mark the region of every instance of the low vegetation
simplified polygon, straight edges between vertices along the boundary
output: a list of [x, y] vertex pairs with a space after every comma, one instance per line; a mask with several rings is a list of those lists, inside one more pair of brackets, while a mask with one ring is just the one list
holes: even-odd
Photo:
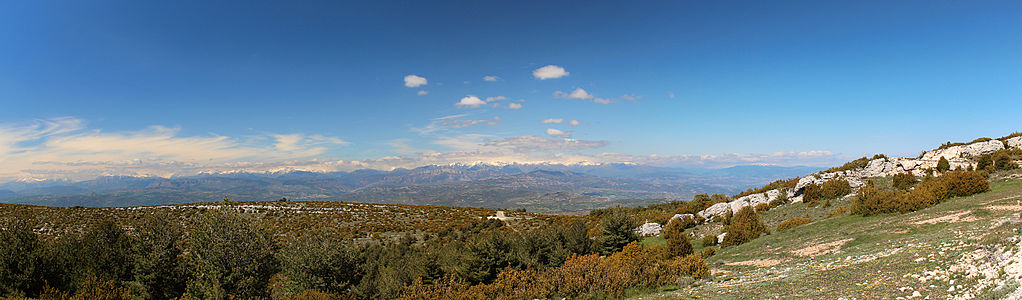
[[818, 205], [822, 201], [838, 198], [851, 193], [852, 189], [850, 184], [847, 180], [834, 178], [826, 181], [822, 184], [811, 184], [806, 186], [803, 192], [803, 200], [811, 205]]
[[808, 218], [800, 217], [793, 217], [778, 224], [776, 230], [778, 231], [782, 231], [797, 227], [803, 225], [808, 224], [813, 222], [813, 220]]
[[905, 212], [914, 211], [935, 205], [949, 198], [966, 196], [986, 191], [989, 187], [986, 177], [980, 172], [972, 171], [950, 171], [942, 176], [934, 178], [927, 178], [918, 184], [911, 191], [885, 190], [877, 188], [874, 182], [870, 181], [860, 188], [857, 196], [853, 201], [850, 209], [852, 213], [867, 216], [884, 213]]
[[746, 206], [741, 209], [731, 217], [725, 230], [726, 234], [721, 244], [724, 247], [732, 246], [741, 244], [756, 238], [763, 234], [768, 232], [766, 226], [762, 223], [754, 210], [750, 207]]

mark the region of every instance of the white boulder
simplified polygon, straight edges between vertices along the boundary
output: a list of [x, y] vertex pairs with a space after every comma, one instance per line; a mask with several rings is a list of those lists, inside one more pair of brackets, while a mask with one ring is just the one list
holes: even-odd
[[654, 236], [660, 234], [662, 230], [662, 226], [658, 223], [652, 222], [646, 222], [635, 229], [635, 233], [640, 236]]
[[695, 216], [692, 214], [676, 214], [667, 222], [669, 223], [677, 219], [680, 221], [688, 220], [695, 221]]

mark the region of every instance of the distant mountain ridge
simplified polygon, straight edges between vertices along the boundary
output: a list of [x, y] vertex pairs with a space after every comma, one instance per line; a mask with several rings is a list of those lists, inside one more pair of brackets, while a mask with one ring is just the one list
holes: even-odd
[[[368, 170], [323, 173], [300, 171], [261, 173], [224, 173], [172, 178], [113, 176], [78, 182], [55, 181], [0, 183], [0, 202], [54, 206], [127, 206], [169, 204], [219, 200], [226, 196], [236, 200], [275, 200], [284, 197], [289, 199], [464, 206], [499, 208], [530, 208], [548, 212], [569, 212], [622, 204], [636, 204], [667, 199], [688, 199], [699, 193], [721, 193], [732, 194], [776, 179], [794, 177], [817, 171], [822, 168], [802, 167], [751, 166], [722, 169], [683, 169], [624, 164], [574, 165], [542, 164], [455, 164], [425, 166], [412, 169], [398, 169], [390, 171]], [[569, 200], [575, 205], [565, 206], [553, 199]], [[544, 202], [544, 195], [552, 199]]]

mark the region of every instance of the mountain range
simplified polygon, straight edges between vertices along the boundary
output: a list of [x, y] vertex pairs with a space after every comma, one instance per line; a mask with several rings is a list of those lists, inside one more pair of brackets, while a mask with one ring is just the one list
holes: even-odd
[[821, 170], [813, 167], [744, 166], [719, 169], [681, 169], [629, 164], [573, 165], [549, 164], [517, 164], [499, 165], [479, 164], [426, 165], [412, 169], [398, 169], [390, 171], [360, 170], [349, 172], [325, 172], [223, 173], [171, 178], [151, 177], [109, 176], [80, 182], [61, 181], [13, 182], [0, 184], [0, 202], [52, 206], [136, 206], [218, 201], [222, 199], [263, 201], [280, 199], [386, 203], [516, 209], [522, 208], [535, 212], [570, 213], [617, 205], [638, 205], [674, 199], [690, 199], [693, 195], [703, 193], [733, 194], [778, 179], [794, 177]]

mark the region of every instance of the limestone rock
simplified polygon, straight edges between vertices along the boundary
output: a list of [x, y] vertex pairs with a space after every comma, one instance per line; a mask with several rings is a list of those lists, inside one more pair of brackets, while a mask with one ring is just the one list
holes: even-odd
[[723, 243], [724, 239], [727, 234], [727, 232], [720, 233], [722, 234], [717, 235], [717, 243], [719, 244]]
[[718, 203], [711, 206], [697, 214], [709, 221], [714, 217], [719, 217], [725, 215], [728, 210], [729, 212], [729, 203]]
[[640, 236], [654, 236], [660, 234], [662, 230], [662, 226], [658, 223], [652, 222], [646, 222], [635, 229], [635, 233]]
[[1022, 136], [1017, 137], [1011, 138], [1006, 140], [1008, 147], [1015, 148], [1022, 148]]
[[926, 160], [938, 161], [942, 157], [949, 160], [956, 158], [962, 158], [973, 157], [991, 153], [1004, 149], [1004, 145], [1001, 141], [995, 140], [991, 140], [991, 141], [979, 142], [966, 145], [954, 146], [943, 149], [937, 149], [926, 152], [921, 159]]
[[676, 214], [667, 222], [669, 223], [677, 219], [680, 221], [683, 221], [687, 219], [690, 220], [695, 221], [695, 216], [692, 214]]

